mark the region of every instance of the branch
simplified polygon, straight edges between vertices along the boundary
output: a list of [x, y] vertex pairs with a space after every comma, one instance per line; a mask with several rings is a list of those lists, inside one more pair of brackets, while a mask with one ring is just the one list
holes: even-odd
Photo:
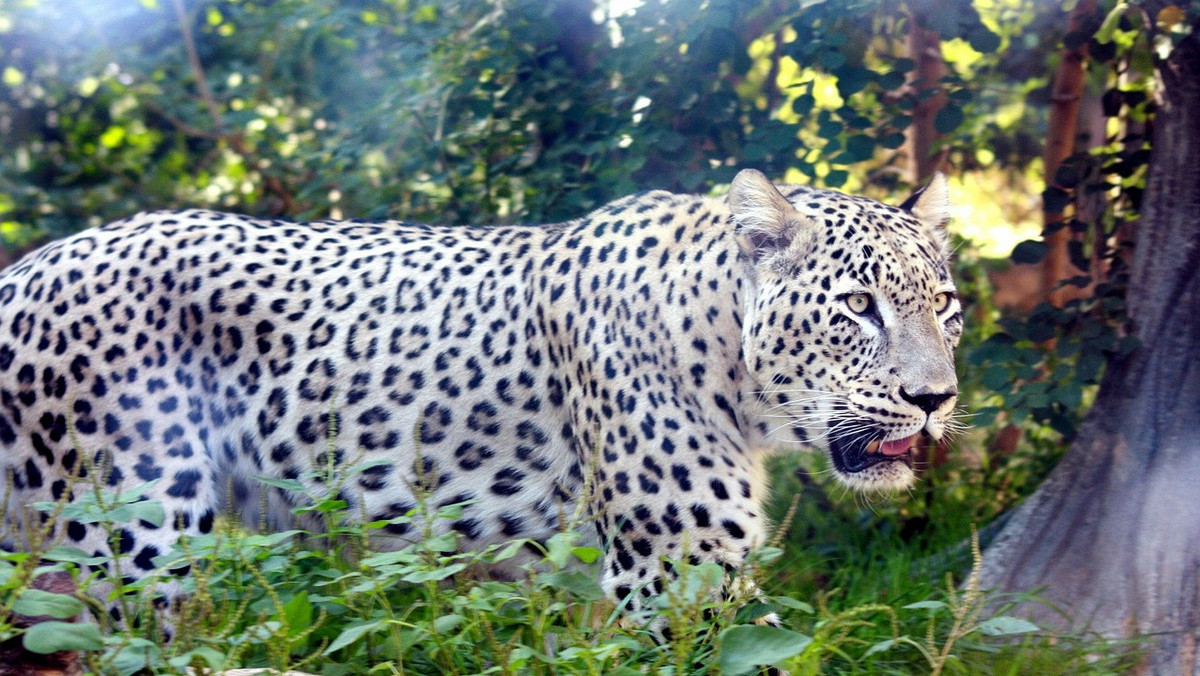
[[172, 0], [175, 10], [184, 44], [186, 54], [195, 79], [198, 93], [208, 112], [218, 133], [223, 132], [223, 119], [218, 105], [208, 85], [204, 69], [198, 55], [192, 30], [190, 18], [187, 14], [182, 0]]
[[182, 37], [187, 58], [196, 83], [197, 92], [213, 123], [214, 132], [208, 132], [194, 127], [168, 114], [160, 108], [159, 112], [183, 133], [197, 137], [226, 141], [234, 151], [253, 164], [263, 178], [263, 186], [269, 192], [276, 195], [282, 202], [284, 213], [295, 213], [295, 199], [279, 179], [269, 175], [263, 170], [254, 153], [249, 150], [242, 135], [236, 132], [229, 133], [225, 132], [221, 108], [208, 85], [206, 73], [199, 57], [192, 29], [191, 21], [182, 0], [172, 0]]

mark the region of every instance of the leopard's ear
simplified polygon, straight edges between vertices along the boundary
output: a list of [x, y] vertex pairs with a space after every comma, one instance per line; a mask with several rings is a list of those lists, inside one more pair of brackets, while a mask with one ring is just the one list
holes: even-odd
[[754, 258], [758, 260], [789, 247], [800, 233], [804, 232], [807, 219], [796, 210], [763, 173], [753, 169], [744, 169], [738, 173], [732, 181], [728, 195], [728, 202], [739, 233], [743, 234], [751, 245]]
[[928, 184], [916, 191], [899, 207], [913, 214], [924, 227], [928, 236], [944, 250], [949, 246], [949, 238], [947, 227], [951, 214], [951, 209], [946, 178], [941, 172], [935, 172]]

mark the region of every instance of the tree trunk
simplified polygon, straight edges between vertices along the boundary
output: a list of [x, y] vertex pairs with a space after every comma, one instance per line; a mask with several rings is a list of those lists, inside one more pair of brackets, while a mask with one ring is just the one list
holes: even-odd
[[[1085, 45], [1065, 50], [1055, 74], [1051, 90], [1048, 135], [1043, 157], [1046, 187], [1055, 186], [1055, 174], [1063, 161], [1075, 151], [1079, 106], [1084, 87], [1085, 75]], [[1042, 290], [1045, 298], [1055, 305], [1062, 306], [1066, 300], [1066, 289], [1057, 286], [1062, 281], [1079, 273], [1070, 263], [1068, 245], [1071, 235], [1069, 229], [1063, 227], [1044, 238], [1049, 250], [1042, 262]], [[1080, 0], [1068, 17], [1067, 35], [1080, 33], [1096, 13], [1096, 0]], [[1049, 228], [1062, 221], [1062, 214], [1046, 210], [1043, 215], [1045, 227]]]
[[907, 132], [907, 140], [914, 185], [924, 185], [938, 168], [944, 157], [944, 152], [934, 153], [933, 148], [939, 137], [935, 125], [936, 114], [944, 107], [946, 99], [941, 80], [945, 74], [945, 65], [941, 52], [941, 42], [939, 34], [923, 27], [923, 17], [926, 11], [937, 11], [930, 8], [928, 1], [913, 4], [913, 11], [908, 24], [907, 43], [906, 47], [909, 58], [916, 62], [909, 84], [916, 96], [912, 122]]
[[[1145, 661], [1146, 673], [1200, 676], [1197, 645], [1200, 640], [1200, 162], [1200, 45], [1195, 29], [1164, 61], [1155, 64], [1160, 87], [1150, 166], [1127, 298], [1131, 331], [1142, 343], [1130, 356], [1110, 364], [1095, 403], [1070, 450], [1045, 483], [1014, 514], [984, 556], [983, 586], [997, 591], [1024, 592], [1044, 587], [1041, 596], [1067, 613], [1069, 628], [1123, 637], [1157, 632]], [[1045, 626], [1062, 628], [1063, 620], [1051, 607], [1028, 603], [1019, 610]], [[1151, 27], [1161, 3], [1146, 2]]]

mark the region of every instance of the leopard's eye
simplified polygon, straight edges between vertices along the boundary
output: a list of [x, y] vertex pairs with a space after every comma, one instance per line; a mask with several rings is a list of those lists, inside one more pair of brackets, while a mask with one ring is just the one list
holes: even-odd
[[935, 295], [933, 301], [933, 308], [936, 314], [940, 314], [948, 308], [955, 295], [951, 292], [942, 292]]
[[873, 308], [873, 301], [870, 295], [865, 293], [854, 293], [845, 297], [845, 302], [848, 308], [856, 314], [863, 315], [868, 313]]

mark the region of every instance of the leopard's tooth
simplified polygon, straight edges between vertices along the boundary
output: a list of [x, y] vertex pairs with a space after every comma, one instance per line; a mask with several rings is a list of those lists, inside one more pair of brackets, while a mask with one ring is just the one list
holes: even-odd
[[875, 453], [879, 450], [881, 443], [879, 440], [874, 440], [869, 442], [866, 448], [867, 452], [871, 453]]

